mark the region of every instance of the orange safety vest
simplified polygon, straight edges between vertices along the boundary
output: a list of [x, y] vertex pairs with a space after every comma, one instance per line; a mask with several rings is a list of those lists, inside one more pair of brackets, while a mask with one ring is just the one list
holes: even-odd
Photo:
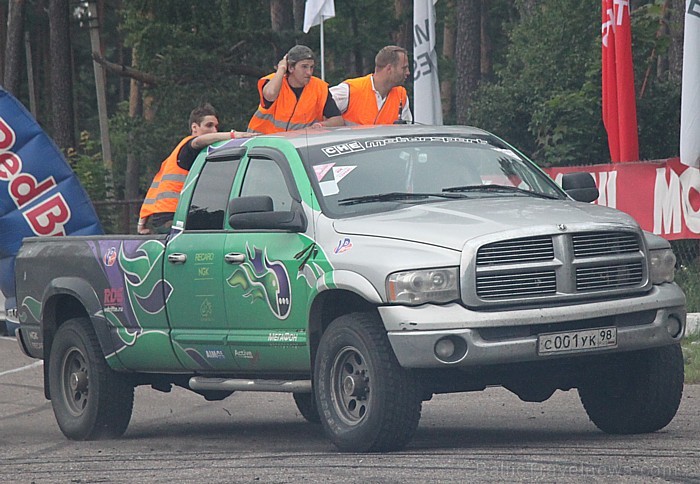
[[390, 90], [381, 109], [377, 108], [376, 96], [372, 84], [371, 74], [363, 77], [351, 79], [343, 81], [349, 86], [348, 103], [347, 111], [342, 115], [347, 125], [386, 124], [392, 124], [401, 117], [401, 113], [407, 102], [407, 96], [406, 89], [401, 86], [396, 86]]
[[263, 108], [263, 95], [262, 90], [266, 81], [272, 78], [274, 73], [262, 78], [258, 81], [258, 89], [261, 101], [248, 126], [248, 132], [268, 134], [305, 128], [317, 122], [323, 121], [323, 113], [328, 95], [328, 84], [317, 77], [311, 77], [310, 82], [305, 86], [299, 100], [289, 85], [286, 76], [283, 80], [279, 95], [269, 108]]
[[180, 194], [183, 188], [185, 180], [188, 174], [188, 170], [184, 170], [178, 166], [177, 161], [178, 155], [181, 148], [195, 136], [188, 136], [181, 140], [168, 157], [163, 161], [157, 174], [156, 174], [143, 202], [140, 212], [140, 218], [144, 219], [149, 216], [156, 213], [175, 213]]

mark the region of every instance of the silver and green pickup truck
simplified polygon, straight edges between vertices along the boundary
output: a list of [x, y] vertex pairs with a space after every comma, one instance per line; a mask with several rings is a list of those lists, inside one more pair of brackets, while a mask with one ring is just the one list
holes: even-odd
[[239, 391], [289, 392], [307, 421], [320, 422], [332, 442], [342, 451], [390, 451], [406, 447], [418, 426], [422, 404], [435, 394], [484, 390], [487, 386], [504, 386], [525, 401], [543, 402], [557, 390], [576, 389], [591, 421], [605, 432], [622, 434], [652, 432], [667, 426], [676, 413], [683, 389], [683, 362], [679, 343], [685, 328], [685, 295], [673, 281], [675, 258], [667, 241], [642, 231], [625, 213], [589, 203], [599, 194], [589, 174], [565, 174], [560, 187], [510, 145], [484, 130], [462, 127], [400, 125], [303, 131], [227, 142], [202, 151], [189, 174], [168, 236], [59, 237], [25, 240], [15, 261], [20, 345], [27, 355], [44, 360], [45, 396], [50, 399], [61, 431], [72, 440], [118, 437], [126, 431], [132, 413], [135, 386], [146, 385], [165, 392], [175, 384], [217, 401]]

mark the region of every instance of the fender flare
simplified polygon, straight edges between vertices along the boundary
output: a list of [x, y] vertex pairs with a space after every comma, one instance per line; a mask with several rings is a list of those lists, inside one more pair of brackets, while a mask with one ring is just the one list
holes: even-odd
[[103, 306], [95, 290], [85, 279], [77, 277], [58, 277], [50, 281], [43, 294], [40, 320], [42, 321], [45, 353], [49, 347], [47, 338], [53, 338], [56, 328], [55, 321], [52, 321], [52, 329], [48, 331], [44, 324], [46, 311], [50, 308], [50, 301], [57, 296], [70, 296], [77, 300], [84, 309], [91, 321], [104, 356], [106, 356], [112, 352], [113, 345], [108, 323], [102, 316]]
[[360, 274], [352, 271], [344, 270], [335, 270], [330, 272], [325, 273], [323, 277], [319, 278], [315, 288], [317, 295], [329, 290], [338, 289], [342, 289], [356, 294], [371, 303], [380, 305], [385, 303], [375, 287], [370, 281]]

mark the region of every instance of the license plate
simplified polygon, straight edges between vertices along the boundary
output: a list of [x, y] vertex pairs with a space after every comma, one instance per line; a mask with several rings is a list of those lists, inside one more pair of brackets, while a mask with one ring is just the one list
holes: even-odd
[[608, 348], [617, 346], [617, 327], [606, 327], [597, 329], [563, 332], [551, 333], [539, 335], [538, 340], [538, 355], [548, 354], [563, 353], [583, 351], [594, 349]]

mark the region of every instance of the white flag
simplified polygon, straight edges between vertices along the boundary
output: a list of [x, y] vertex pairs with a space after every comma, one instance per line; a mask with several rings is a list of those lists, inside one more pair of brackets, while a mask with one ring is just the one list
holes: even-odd
[[439, 125], [443, 123], [437, 61], [435, 23], [435, 4], [438, 0], [414, 0], [414, 58], [413, 65], [414, 87], [414, 118], [415, 122], [424, 124]]
[[697, 86], [700, 86], [700, 0], [686, 0], [686, 7], [685, 22], [681, 104], [680, 151], [680, 161], [685, 165], [700, 169], [700, 90]]
[[303, 31], [307, 34], [311, 27], [321, 24], [325, 20], [335, 16], [334, 0], [306, 0]]

